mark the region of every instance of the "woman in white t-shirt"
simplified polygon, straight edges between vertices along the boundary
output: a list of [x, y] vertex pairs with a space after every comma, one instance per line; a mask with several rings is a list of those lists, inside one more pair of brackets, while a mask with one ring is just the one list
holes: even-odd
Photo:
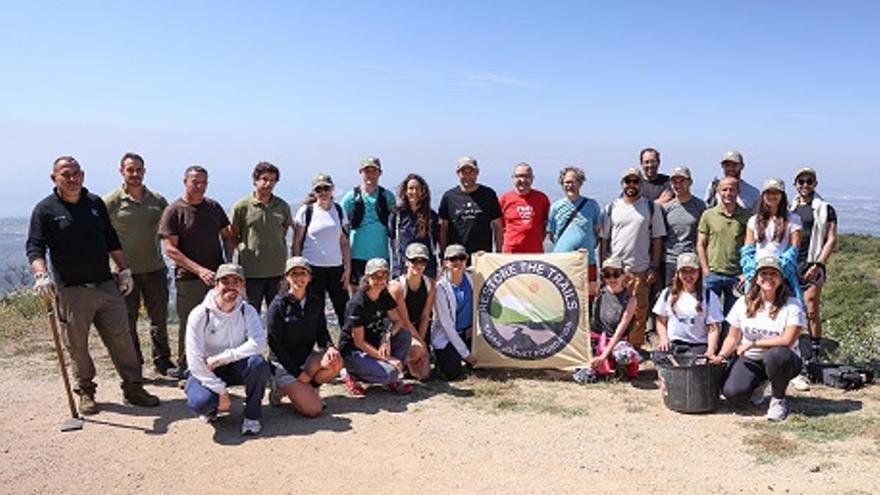
[[656, 319], [656, 327], [660, 342], [654, 353], [654, 363], [660, 361], [668, 354], [678, 355], [682, 354], [714, 356], [718, 350], [720, 337], [720, 323], [724, 320], [720, 301], [715, 293], [703, 287], [700, 265], [697, 256], [693, 253], [684, 253], [678, 256], [676, 263], [676, 272], [670, 286], [662, 291], [653, 309]]
[[348, 221], [344, 211], [333, 199], [334, 186], [331, 176], [321, 173], [312, 180], [312, 190], [316, 201], [302, 205], [294, 216], [294, 236], [292, 248], [293, 255], [306, 258], [311, 267], [312, 280], [308, 287], [309, 292], [323, 301], [327, 293], [330, 298], [338, 321], [341, 326], [345, 319], [345, 308], [349, 298], [348, 290], [351, 264], [350, 247], [347, 234]]
[[756, 245], [755, 260], [768, 256], [780, 257], [789, 246], [799, 246], [801, 237], [802, 223], [800, 217], [787, 209], [788, 202], [783, 181], [772, 177], [764, 182], [757, 214], [748, 219], [745, 245]]
[[758, 260], [756, 280], [746, 295], [737, 300], [727, 317], [729, 332], [720, 352], [712, 361], [716, 363], [728, 357], [738, 356], [731, 369], [722, 391], [729, 402], [735, 403], [743, 401], [751, 396], [753, 404], [763, 403], [764, 382], [769, 381], [771, 385], [771, 400], [767, 412], [767, 420], [780, 421], [785, 419], [789, 410], [785, 394], [789, 381], [798, 375], [802, 367], [798, 346], [798, 336], [805, 323], [805, 316], [798, 300], [792, 296], [783, 280], [780, 261], [774, 257], [765, 257]]

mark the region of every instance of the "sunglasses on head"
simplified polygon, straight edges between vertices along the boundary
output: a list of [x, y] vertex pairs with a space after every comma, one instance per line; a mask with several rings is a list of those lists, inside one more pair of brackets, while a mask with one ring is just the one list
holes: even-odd
[[322, 185], [324, 186], [318, 186], [314, 188], [314, 192], [317, 193], [329, 192], [331, 190], [331, 186]]
[[468, 256], [462, 255], [458, 255], [453, 257], [445, 258], [448, 260], [454, 262], [462, 262], [466, 261], [467, 257]]
[[623, 274], [623, 272], [618, 270], [610, 270], [608, 271], [603, 271], [602, 273], [602, 277], [606, 279], [610, 279], [611, 280], [620, 278]]
[[803, 179], [798, 179], [797, 182], [800, 185], [812, 185], [815, 183], [814, 179], [810, 178], [807, 178]]

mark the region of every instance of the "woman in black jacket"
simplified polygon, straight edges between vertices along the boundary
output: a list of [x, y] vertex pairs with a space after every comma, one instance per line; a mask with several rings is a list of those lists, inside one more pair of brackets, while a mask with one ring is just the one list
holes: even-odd
[[[313, 295], [309, 297], [307, 290], [311, 277], [311, 271], [307, 260], [302, 257], [291, 257], [286, 264], [286, 271], [282, 289], [269, 306], [267, 317], [270, 354], [269, 358], [273, 368], [273, 381], [269, 402], [274, 406], [280, 405], [283, 395], [288, 396], [295, 410], [304, 416], [316, 417], [321, 415], [323, 408], [317, 388], [337, 376], [342, 368], [342, 360], [329, 335], [324, 310], [324, 301]], [[314, 351], [316, 343], [320, 350]]]

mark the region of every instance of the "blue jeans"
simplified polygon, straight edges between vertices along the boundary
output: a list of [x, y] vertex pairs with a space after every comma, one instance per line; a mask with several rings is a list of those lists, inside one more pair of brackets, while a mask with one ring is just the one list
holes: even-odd
[[[261, 404], [269, 375], [269, 365], [261, 355], [255, 355], [248, 358], [233, 362], [215, 369], [214, 373], [228, 385], [245, 385], [246, 395], [244, 417], [248, 419], [261, 419]], [[216, 412], [219, 399], [218, 394], [207, 388], [196, 378], [187, 373], [187, 380], [185, 388], [185, 393], [187, 397], [187, 405], [191, 410], [200, 415], [208, 415]]]
[[728, 330], [728, 325], [726, 318], [736, 300], [736, 296], [734, 295], [733, 291], [739, 281], [739, 275], [731, 275], [711, 272], [703, 278], [704, 287], [715, 293], [721, 301], [725, 320], [722, 324], [722, 331], [720, 341], [722, 344], [726, 337]]
[[[368, 383], [390, 384], [400, 382], [403, 378], [396, 368], [387, 362], [371, 357], [364, 352], [356, 349], [344, 357], [344, 363], [348, 372], [361, 381]], [[400, 329], [391, 339], [390, 355], [406, 365], [412, 337], [408, 331]]]

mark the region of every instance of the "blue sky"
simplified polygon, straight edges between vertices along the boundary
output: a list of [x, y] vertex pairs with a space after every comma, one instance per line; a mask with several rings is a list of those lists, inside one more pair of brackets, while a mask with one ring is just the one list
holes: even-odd
[[406, 172], [417, 171], [428, 177], [435, 195], [454, 184], [454, 161], [465, 153], [481, 159], [483, 182], [506, 191], [512, 166], [523, 159], [535, 165], [538, 186], [557, 198], [556, 172], [564, 164], [577, 164], [588, 170], [588, 193], [609, 195], [622, 168], [636, 164], [639, 149], [652, 145], [663, 152], [663, 170], [684, 163], [694, 170], [698, 190], [718, 171], [718, 159], [729, 147], [741, 150], [747, 159], [746, 177], [754, 184], [773, 174], [787, 178], [805, 163], [819, 168], [821, 188], [862, 191], [877, 197], [862, 177], [873, 165], [874, 143], [880, 135], [880, 71], [878, 63], [880, 4], [873, 2], [499, 2], [178, 2], [2, 2], [4, 28], [0, 33], [0, 167], [12, 180], [0, 181], [0, 216], [26, 214], [51, 187], [47, 177], [54, 156], [75, 154], [87, 170], [87, 186], [101, 194], [118, 185], [117, 160], [126, 149], [141, 152], [147, 160], [148, 184], [172, 198], [179, 194], [182, 170], [188, 163], [203, 163], [212, 173], [209, 193], [227, 205], [250, 190], [249, 171], [258, 160], [270, 160], [282, 168], [280, 195], [298, 201], [315, 172], [330, 171], [340, 188], [355, 184], [358, 160], [371, 153], [384, 159], [386, 185], [396, 184]]

